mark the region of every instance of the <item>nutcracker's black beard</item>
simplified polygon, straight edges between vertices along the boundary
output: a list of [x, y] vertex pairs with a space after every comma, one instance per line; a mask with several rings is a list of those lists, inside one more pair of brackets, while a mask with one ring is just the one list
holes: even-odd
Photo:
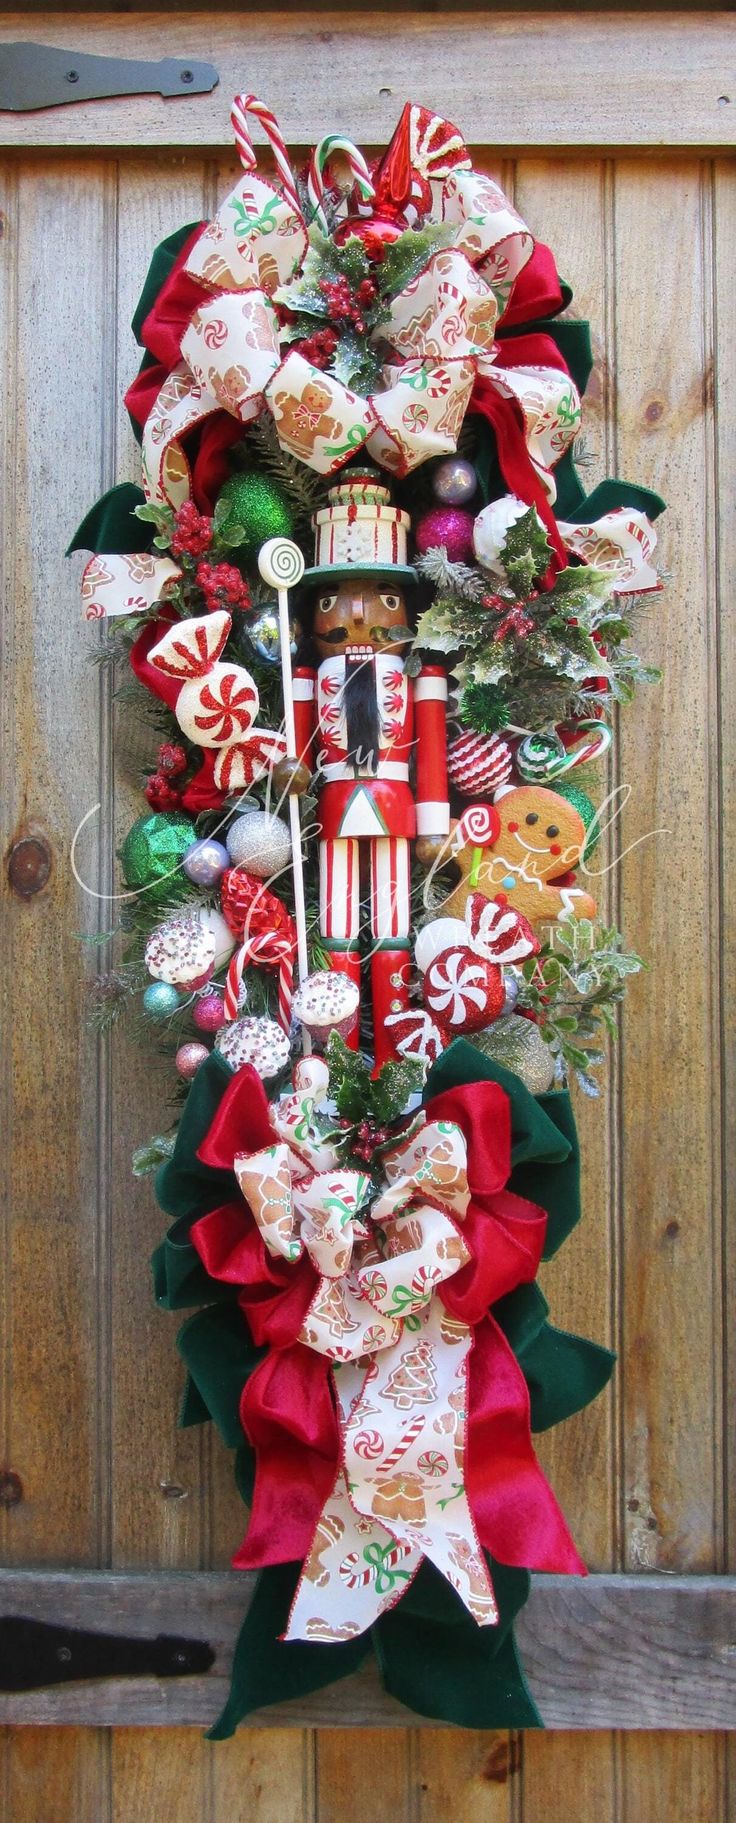
[[359, 655], [353, 659], [346, 653], [346, 666], [342, 697], [346, 716], [347, 755], [356, 771], [376, 773], [380, 740], [380, 720], [378, 707], [374, 660]]

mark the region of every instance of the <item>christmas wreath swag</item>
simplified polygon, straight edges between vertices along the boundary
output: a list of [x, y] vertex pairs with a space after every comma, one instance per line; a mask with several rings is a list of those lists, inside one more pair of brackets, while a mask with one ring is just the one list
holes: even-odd
[[[185, 228], [157, 249], [133, 325], [145, 355], [126, 402], [142, 444], [144, 489], [117, 486], [90, 511], [72, 546], [93, 551], [81, 584], [86, 617], [106, 620], [133, 666], [123, 702], [151, 701], [165, 736], [140, 816], [123, 843], [119, 962], [94, 984], [95, 1014], [105, 1023], [140, 1006], [140, 1025], [171, 1049], [186, 1097], [176, 1133], [156, 1137], [134, 1159], [137, 1173], [157, 1168], [157, 1199], [172, 1224], [154, 1259], [155, 1297], [167, 1309], [191, 1309], [178, 1338], [187, 1376], [181, 1423], [214, 1421], [230, 1448], [250, 1522], [233, 1564], [260, 1572], [236, 1649], [230, 1698], [213, 1734], [225, 1737], [247, 1713], [346, 1676], [373, 1650], [386, 1688], [418, 1713], [476, 1727], [539, 1725], [512, 1636], [532, 1571], [585, 1573], [564, 1519], [535, 1457], [531, 1435], [585, 1406], [611, 1375], [609, 1351], [552, 1327], [536, 1273], [579, 1220], [578, 1149], [567, 1078], [590, 1094], [627, 976], [641, 964], [600, 924], [583, 875], [597, 838], [596, 769], [612, 740], [612, 711], [648, 675], [628, 642], [637, 595], [660, 586], [653, 558], [657, 496], [616, 481], [585, 498], [573, 459], [590, 359], [587, 325], [561, 313], [571, 301], [552, 260], [491, 179], [475, 171], [457, 128], [412, 104], [373, 168], [347, 139], [329, 135], [296, 178], [274, 116], [251, 96], [232, 109], [243, 174], [212, 222]], [[258, 175], [248, 118], [260, 120], [275, 158], [276, 180]]]

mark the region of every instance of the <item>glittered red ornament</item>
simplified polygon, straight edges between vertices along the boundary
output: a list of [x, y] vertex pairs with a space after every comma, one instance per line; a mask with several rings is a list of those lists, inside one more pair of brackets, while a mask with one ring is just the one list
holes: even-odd
[[269, 933], [295, 935], [293, 920], [282, 901], [265, 887], [262, 881], [238, 867], [227, 869], [220, 880], [220, 900], [222, 913], [229, 928], [234, 936], [241, 940], [246, 934], [250, 939]]
[[432, 549], [444, 546], [449, 560], [453, 562], [467, 562], [472, 555], [474, 518], [472, 514], [455, 507], [437, 506], [425, 514], [419, 521], [415, 530], [415, 541], [418, 552], [423, 555]]

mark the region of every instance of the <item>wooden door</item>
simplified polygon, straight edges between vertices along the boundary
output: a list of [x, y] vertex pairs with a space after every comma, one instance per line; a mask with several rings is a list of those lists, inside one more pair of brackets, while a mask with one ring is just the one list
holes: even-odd
[[[596, 1336], [619, 1353], [610, 1395], [554, 1434], [543, 1455], [583, 1552], [593, 1570], [697, 1578], [716, 1604], [735, 1566], [729, 1413], [735, 1246], [726, 1136], [733, 1116], [732, 1007], [723, 960], [734, 913], [733, 616], [736, 325], [733, 311], [734, 167], [728, 162], [729, 116], [736, 110], [728, 59], [732, 31], [726, 15], [538, 15], [362, 13], [2, 17], [0, 35], [151, 59], [174, 51], [213, 60], [221, 85], [211, 97], [100, 102], [3, 120], [0, 343], [5, 398], [2, 1097], [7, 1180], [0, 1261], [5, 1373], [0, 1442], [0, 1538], [3, 1564], [49, 1570], [221, 1570], [242, 1527], [228, 1456], [203, 1429], [178, 1433], [174, 1320], [154, 1313], [147, 1273], [161, 1222], [148, 1183], [134, 1183], [130, 1150], [147, 1137], [168, 1085], [155, 1059], [85, 1028], [85, 945], [112, 922], [105, 903], [80, 893], [70, 867], [70, 842], [91, 806], [102, 811], [84, 827], [78, 869], [99, 893], [114, 877], [114, 846], [139, 810], [139, 769], [147, 756], [115, 700], [104, 648], [91, 656], [75, 590], [80, 563], [64, 563], [63, 548], [86, 507], [112, 481], [136, 473], [120, 395], [136, 368], [129, 322], [153, 245], [182, 222], [193, 221], [231, 184], [228, 98], [247, 83], [275, 107], [288, 138], [299, 145], [341, 128], [367, 147], [386, 141], [407, 92], [456, 119], [533, 228], [555, 251], [580, 315], [591, 317], [597, 365], [585, 405], [588, 479], [605, 473], [655, 486], [669, 501], [661, 541], [667, 594], [643, 612], [640, 643], [665, 676], [622, 720], [613, 778], [632, 787], [622, 820], [612, 832], [606, 906], [651, 965], [633, 986], [605, 1097], [578, 1107], [585, 1164], [585, 1221], [543, 1279], [557, 1322]], [[677, 1732], [692, 1693], [735, 1653], [726, 1633], [700, 1662], [677, 1622], [648, 1624], [634, 1599], [627, 1652], [618, 1652], [628, 1707], [598, 1708], [595, 1731], [580, 1727], [584, 1704], [554, 1706], [575, 1655], [575, 1607], [547, 1653], [552, 1711], [581, 1731], [518, 1738], [415, 1727], [353, 1728], [358, 1710], [349, 1684], [336, 1687], [328, 1727], [242, 1728], [235, 1740], [213, 1748], [196, 1727], [156, 1727], [165, 1710], [151, 1703], [147, 1726], [6, 1727], [1, 1823], [706, 1823], [728, 1816], [727, 1699], [701, 1702], [699, 1732]], [[646, 1710], [647, 1653], [673, 1700]], [[654, 1714], [666, 1731], [605, 1730], [623, 1714]]]

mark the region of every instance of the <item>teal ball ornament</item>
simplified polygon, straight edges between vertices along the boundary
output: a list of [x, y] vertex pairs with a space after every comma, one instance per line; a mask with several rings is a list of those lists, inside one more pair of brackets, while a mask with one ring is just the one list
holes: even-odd
[[[557, 779], [550, 786], [554, 791], [572, 805], [581, 817], [587, 832], [596, 816], [596, 808], [586, 791], [575, 782]], [[586, 838], [583, 857], [588, 858], [595, 852], [600, 840], [600, 829], [597, 822], [590, 839]]]
[[179, 901], [190, 893], [190, 884], [182, 870], [181, 863], [195, 841], [196, 832], [193, 820], [176, 812], [153, 812], [139, 818], [128, 832], [119, 853], [125, 885], [130, 890], [145, 892], [146, 900], [157, 906]]
[[174, 986], [162, 981], [155, 981], [148, 986], [143, 995], [143, 1007], [146, 1014], [152, 1019], [162, 1019], [170, 1016], [175, 1013], [180, 1003], [180, 996], [178, 990]]
[[273, 537], [293, 538], [293, 515], [284, 490], [268, 476], [254, 471], [244, 471], [232, 475], [222, 488], [216, 504], [215, 523], [218, 532], [248, 559], [255, 558], [262, 545]]

